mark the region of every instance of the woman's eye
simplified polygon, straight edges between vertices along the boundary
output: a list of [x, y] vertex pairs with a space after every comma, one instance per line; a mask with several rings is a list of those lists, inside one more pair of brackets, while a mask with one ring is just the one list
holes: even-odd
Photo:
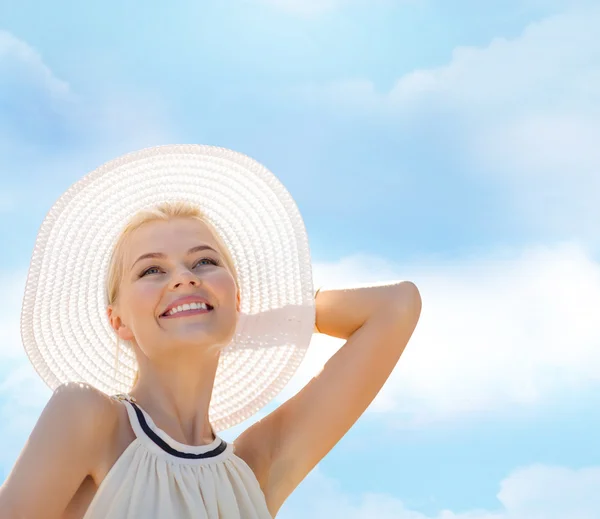
[[211, 258], [201, 258], [196, 264], [196, 266], [203, 265], [218, 265], [218, 261], [215, 260]]
[[150, 267], [142, 272], [140, 276], [141, 277], [145, 276], [145, 275], [159, 272], [159, 268], [157, 267]]

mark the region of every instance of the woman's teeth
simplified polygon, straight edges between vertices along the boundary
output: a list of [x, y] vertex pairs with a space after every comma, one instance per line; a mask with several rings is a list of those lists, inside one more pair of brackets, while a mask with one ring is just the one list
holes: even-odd
[[175, 307], [170, 310], [164, 315], [170, 316], [175, 314], [179, 312], [193, 310], [207, 310], [210, 308], [204, 303], [188, 303], [190, 304], [185, 304]]

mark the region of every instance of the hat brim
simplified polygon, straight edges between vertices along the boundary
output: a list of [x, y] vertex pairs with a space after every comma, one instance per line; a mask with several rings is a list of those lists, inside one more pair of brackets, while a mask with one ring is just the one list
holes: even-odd
[[227, 246], [238, 275], [241, 303], [241, 313], [234, 339], [222, 352], [216, 376], [210, 410], [210, 420], [216, 431], [230, 427], [250, 417], [275, 397], [299, 367], [311, 339], [315, 316], [311, 260], [305, 226], [294, 200], [275, 176], [255, 160], [231, 150], [202, 145], [171, 145], [151, 148], [129, 154], [107, 163], [75, 183], [54, 205], [43, 222], [36, 241], [26, 285], [21, 318], [21, 334], [25, 349], [38, 374], [53, 390], [62, 383], [74, 381], [88, 383], [111, 395], [131, 390], [137, 365], [133, 350], [123, 349], [115, 370], [116, 338], [106, 316], [106, 280], [110, 256], [117, 240], [127, 222], [138, 212], [168, 201], [185, 201], [199, 207]]

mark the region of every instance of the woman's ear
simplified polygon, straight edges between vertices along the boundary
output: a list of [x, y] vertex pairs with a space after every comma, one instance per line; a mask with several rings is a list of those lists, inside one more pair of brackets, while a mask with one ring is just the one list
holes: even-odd
[[113, 305], [109, 305], [107, 308], [107, 315], [111, 326], [121, 340], [130, 341], [133, 339], [133, 335], [130, 330], [125, 323], [124, 323]]
[[236, 309], [238, 313], [240, 312], [241, 308], [241, 299], [239, 289], [236, 294]]

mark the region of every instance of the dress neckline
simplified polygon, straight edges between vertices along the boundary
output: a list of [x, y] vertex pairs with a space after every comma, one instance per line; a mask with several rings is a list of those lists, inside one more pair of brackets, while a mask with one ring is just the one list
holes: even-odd
[[215, 458], [227, 450], [228, 444], [213, 432], [215, 439], [209, 444], [195, 446], [182, 443], [174, 439], [156, 425], [151, 417], [137, 402], [134, 397], [127, 394], [119, 394], [114, 397], [125, 403], [131, 425], [137, 437], [147, 439], [166, 453], [178, 458], [199, 460], [204, 459]]

